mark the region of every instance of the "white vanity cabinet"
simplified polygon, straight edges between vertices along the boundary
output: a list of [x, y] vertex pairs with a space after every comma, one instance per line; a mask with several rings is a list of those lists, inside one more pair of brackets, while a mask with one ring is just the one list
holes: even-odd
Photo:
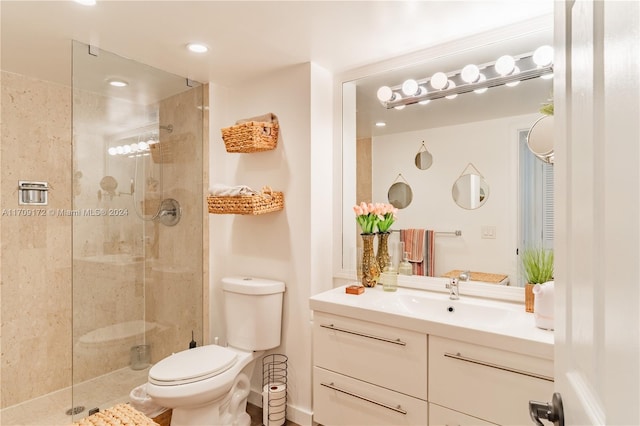
[[[545, 359], [439, 337], [431, 335], [429, 339], [429, 402], [500, 425], [521, 425], [532, 424], [528, 412], [528, 400], [546, 401], [553, 392], [553, 360]], [[435, 422], [431, 415], [429, 424], [454, 424]]]
[[367, 289], [363, 295], [347, 295], [342, 287], [312, 296], [310, 303], [313, 312], [313, 399], [314, 421], [324, 426], [347, 425], [412, 425], [531, 425], [528, 406], [530, 400], [547, 401], [553, 393], [553, 333], [535, 327], [533, 316], [525, 312], [524, 307], [507, 303], [466, 298], [453, 301], [445, 296], [412, 289], [401, 288], [390, 294], [376, 288]]
[[313, 379], [314, 421], [324, 425], [426, 425], [428, 412], [427, 403], [427, 338], [425, 334], [317, 311], [314, 315], [313, 336], [313, 354], [314, 360]]

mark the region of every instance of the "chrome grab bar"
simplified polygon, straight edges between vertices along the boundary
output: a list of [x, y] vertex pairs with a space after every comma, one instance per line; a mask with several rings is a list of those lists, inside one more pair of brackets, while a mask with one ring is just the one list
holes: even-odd
[[506, 367], [491, 363], [463, 356], [459, 353], [454, 354], [450, 353], [445, 353], [444, 356], [450, 358], [467, 362], [473, 363], [479, 365], [488, 367], [513, 373], [535, 378], [552, 382], [554, 382], [554, 378], [547, 376], [522, 370]]
[[320, 327], [329, 329], [335, 331], [346, 333], [363, 337], [381, 341], [398, 345], [402, 346], [406, 346], [406, 342], [405, 342], [398, 338], [394, 340], [389, 338], [382, 337], [368, 334], [354, 331], [340, 328], [336, 327], [332, 324], [321, 324]]
[[407, 414], [407, 411], [402, 409], [401, 405], [397, 405], [397, 407], [392, 406], [384, 403], [373, 400], [368, 398], [340, 388], [335, 386], [333, 382], [329, 383], [330, 384], [320, 382], [320, 385], [328, 388], [348, 395], [385, 408], [396, 412], [405, 415]]

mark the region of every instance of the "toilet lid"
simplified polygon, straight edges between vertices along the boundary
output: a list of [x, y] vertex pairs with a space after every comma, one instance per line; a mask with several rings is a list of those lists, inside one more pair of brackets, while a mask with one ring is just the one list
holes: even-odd
[[149, 382], [159, 385], [173, 385], [184, 384], [206, 379], [217, 375], [229, 369], [236, 362], [237, 354], [233, 351], [224, 347], [213, 345], [207, 345], [176, 353], [162, 360], [153, 366], [149, 372]]

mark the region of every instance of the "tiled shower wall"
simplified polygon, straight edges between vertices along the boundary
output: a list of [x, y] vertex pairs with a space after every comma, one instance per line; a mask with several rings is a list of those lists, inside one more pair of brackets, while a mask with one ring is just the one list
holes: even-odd
[[[70, 88], [9, 73], [2, 72], [1, 185], [1, 268], [1, 326], [2, 342], [1, 365], [1, 406], [5, 407], [71, 385], [71, 323], [72, 319], [71, 278], [72, 271], [71, 232], [72, 222], [70, 217], [56, 214], [48, 210], [72, 209], [71, 154], [71, 115], [72, 101]], [[22, 209], [18, 204], [18, 180], [48, 181], [50, 185], [49, 204], [45, 209]]]

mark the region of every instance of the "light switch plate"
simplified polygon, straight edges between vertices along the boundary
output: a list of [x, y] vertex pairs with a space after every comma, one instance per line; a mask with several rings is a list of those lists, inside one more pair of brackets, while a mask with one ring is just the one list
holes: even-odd
[[496, 228], [495, 226], [491, 226], [484, 225], [481, 229], [481, 238], [484, 239], [495, 239], [496, 237]]

